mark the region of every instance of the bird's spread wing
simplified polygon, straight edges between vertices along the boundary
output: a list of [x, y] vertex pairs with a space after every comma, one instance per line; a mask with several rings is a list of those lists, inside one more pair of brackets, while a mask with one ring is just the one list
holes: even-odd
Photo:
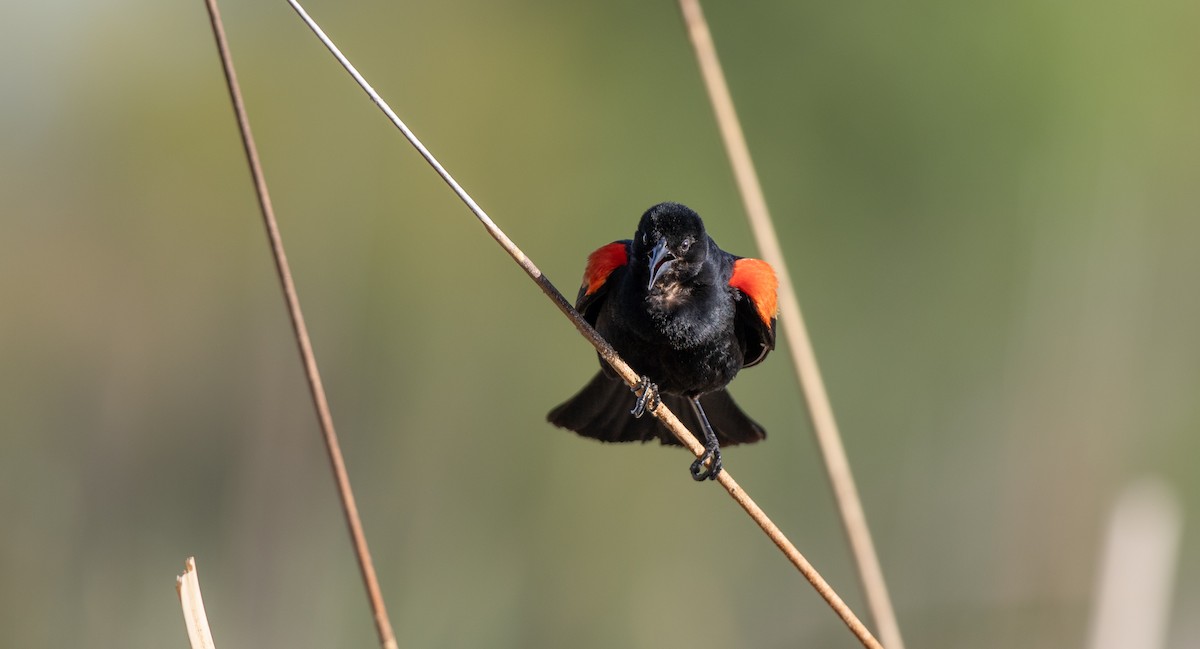
[[614, 272], [622, 272], [628, 263], [629, 252], [632, 242], [627, 239], [611, 243], [601, 247], [589, 255], [582, 283], [576, 302], [576, 308], [591, 324], [595, 324], [598, 308], [607, 294], [612, 282]]
[[742, 298], [737, 301], [736, 322], [738, 334], [744, 346], [744, 367], [752, 366], [762, 361], [775, 345], [775, 331], [777, 307], [777, 279], [771, 266], [762, 260], [747, 258], [738, 258], [734, 263], [729, 285], [740, 292]]

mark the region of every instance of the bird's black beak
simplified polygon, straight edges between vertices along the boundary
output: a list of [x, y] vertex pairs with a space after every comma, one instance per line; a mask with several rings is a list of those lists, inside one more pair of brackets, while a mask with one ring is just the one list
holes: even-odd
[[667, 248], [667, 243], [665, 238], [660, 238], [651, 252], [649, 264], [650, 272], [650, 279], [646, 289], [652, 288], [659, 277], [668, 271], [672, 265], [674, 260], [674, 256]]

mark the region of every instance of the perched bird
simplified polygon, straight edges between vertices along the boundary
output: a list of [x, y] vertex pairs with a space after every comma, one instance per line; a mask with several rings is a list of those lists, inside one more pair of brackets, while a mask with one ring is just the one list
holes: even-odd
[[659, 439], [664, 444], [679, 444], [672, 434], [654, 417], [641, 418], [643, 413], [664, 402], [691, 431], [700, 431], [706, 451], [689, 468], [694, 480], [715, 479], [722, 467], [720, 447], [763, 440], [767, 433], [738, 407], [725, 388], [741, 369], [760, 363], [775, 346], [777, 280], [771, 267], [764, 261], [735, 256], [720, 249], [707, 234], [700, 216], [684, 205], [665, 201], [644, 212], [633, 239], [613, 242], [594, 251], [589, 257], [575, 307], [642, 378], [633, 410], [628, 410], [629, 388], [602, 359], [602, 370], [576, 395], [550, 412], [547, 419], [553, 424], [608, 443]]

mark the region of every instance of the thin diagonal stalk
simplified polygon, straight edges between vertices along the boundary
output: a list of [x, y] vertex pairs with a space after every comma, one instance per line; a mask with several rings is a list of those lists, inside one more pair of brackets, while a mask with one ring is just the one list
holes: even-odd
[[776, 269], [779, 276], [779, 300], [783, 330], [791, 352], [794, 367], [807, 402], [814, 432], [820, 448], [869, 607], [885, 645], [891, 649], [903, 649], [901, 634], [850, 467], [797, 298], [751, 157], [718, 59], [713, 41], [698, 0], [678, 0], [736, 179], [747, 216], [763, 258]]
[[349, 480], [337, 435], [290, 269], [240, 90], [216, 0], [206, 0], [214, 34], [259, 203], [271, 250], [322, 433], [336, 485], [373, 616], [380, 644], [383, 649], [396, 649], [397, 645], [381, 592]]
[[[618, 356], [615, 351], [577, 311], [521, 250], [492, 220], [445, 169], [372, 87], [296, 0], [287, 0], [300, 17], [418, 152], [466, 205], [492, 236], [569, 319], [630, 387], [635, 386], [641, 378]], [[880, 644], [853, 612], [764, 512], [734, 480], [727, 470], [720, 473], [717, 480], [813, 586], [865, 647], [881, 648]], [[699, 458], [705, 449], [665, 405], [661, 405], [653, 412], [689, 450]]]

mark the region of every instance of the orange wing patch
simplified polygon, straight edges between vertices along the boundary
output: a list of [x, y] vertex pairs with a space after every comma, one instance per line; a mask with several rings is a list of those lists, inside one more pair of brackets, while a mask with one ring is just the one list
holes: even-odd
[[735, 261], [732, 275], [729, 282], [730, 286], [743, 292], [754, 304], [760, 318], [769, 327], [777, 312], [777, 290], [778, 282], [772, 267], [764, 261], [756, 259], [744, 258]]
[[589, 255], [587, 265], [585, 270], [583, 283], [586, 288], [585, 295], [590, 295], [597, 291], [603, 285], [614, 270], [628, 263], [628, 256], [625, 242], [614, 242], [598, 249]]

